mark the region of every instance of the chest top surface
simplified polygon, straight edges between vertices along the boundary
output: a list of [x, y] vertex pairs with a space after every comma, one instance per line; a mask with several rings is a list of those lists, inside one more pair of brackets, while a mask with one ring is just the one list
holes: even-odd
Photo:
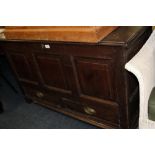
[[90, 43], [76, 42], [72, 42], [56, 41], [52, 41], [38, 40], [40, 41], [36, 40], [15, 40], [1, 39], [0, 42], [47, 42], [59, 44], [65, 44], [86, 45], [84, 44], [89, 45], [105, 45], [122, 46], [126, 46], [131, 42], [138, 36], [145, 32], [148, 29], [152, 30], [151, 29], [151, 25], [150, 27], [142, 26], [120, 26], [106, 37], [104, 39], [97, 43]]
[[123, 26], [121, 27], [120, 27], [116, 30], [114, 31], [100, 42], [102, 44], [107, 44], [122, 45], [130, 43], [131, 41], [139, 35], [143, 33], [146, 29], [150, 28], [151, 30], [151, 27], [137, 26]]

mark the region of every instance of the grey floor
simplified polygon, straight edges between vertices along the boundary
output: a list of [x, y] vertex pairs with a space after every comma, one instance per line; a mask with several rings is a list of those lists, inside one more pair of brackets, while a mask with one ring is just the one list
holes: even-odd
[[23, 96], [13, 75], [5, 58], [0, 58], [0, 66], [4, 75], [5, 75], [18, 91], [18, 93], [15, 93], [4, 80], [4, 79], [0, 77], [0, 99], [3, 103], [4, 111], [0, 116], [0, 129], [96, 129], [97, 127], [91, 125], [62, 114], [48, 109], [33, 103], [31, 104], [26, 103]]

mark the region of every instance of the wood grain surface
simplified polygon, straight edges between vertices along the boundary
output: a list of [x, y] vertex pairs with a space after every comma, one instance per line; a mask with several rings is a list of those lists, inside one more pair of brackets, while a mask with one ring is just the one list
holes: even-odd
[[81, 42], [98, 42], [101, 40], [118, 27], [115, 26], [7, 26], [5, 27], [5, 31], [4, 33], [7, 39], [15, 39], [42, 40], [61, 41]]

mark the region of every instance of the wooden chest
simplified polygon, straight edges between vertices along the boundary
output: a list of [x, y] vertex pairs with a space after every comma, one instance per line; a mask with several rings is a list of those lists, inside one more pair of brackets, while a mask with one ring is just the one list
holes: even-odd
[[0, 42], [0, 48], [5, 52], [13, 70], [19, 82], [27, 100], [32, 100], [39, 104], [52, 109], [81, 120], [103, 128], [136, 128], [138, 121], [139, 94], [138, 80], [124, 69], [125, 63], [131, 59], [138, 51], [146, 41], [151, 33], [151, 27], [120, 27], [114, 31], [104, 39], [98, 43], [55, 42], [49, 41], [36, 41], [32, 40], [27, 41], [21, 40], [6, 40]]

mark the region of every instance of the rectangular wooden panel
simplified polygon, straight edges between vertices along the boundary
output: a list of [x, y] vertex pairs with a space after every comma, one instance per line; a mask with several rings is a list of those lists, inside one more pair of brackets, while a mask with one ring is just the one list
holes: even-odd
[[82, 97], [88, 97], [107, 100], [111, 100], [114, 99], [115, 95], [114, 94], [114, 81], [112, 81], [112, 79], [113, 73], [111, 60], [101, 59], [93, 59], [81, 58], [77, 58], [75, 59], [76, 69], [78, 74], [78, 78], [80, 86], [80, 90]]
[[61, 56], [49, 54], [43, 54], [39, 53], [41, 54], [36, 54], [34, 55], [36, 60], [36, 64], [38, 68], [39, 73], [44, 86], [45, 87], [50, 90], [51, 90], [64, 93], [71, 93], [70, 83], [69, 82], [67, 69], [64, 64], [63, 59], [63, 57]]
[[17, 76], [19, 80], [23, 82], [37, 84], [38, 82], [38, 81], [35, 69], [34, 70], [34, 66], [31, 61], [32, 61], [32, 59], [31, 55], [27, 54], [20, 53], [14, 52], [8, 54], [8, 57], [12, 65]]

